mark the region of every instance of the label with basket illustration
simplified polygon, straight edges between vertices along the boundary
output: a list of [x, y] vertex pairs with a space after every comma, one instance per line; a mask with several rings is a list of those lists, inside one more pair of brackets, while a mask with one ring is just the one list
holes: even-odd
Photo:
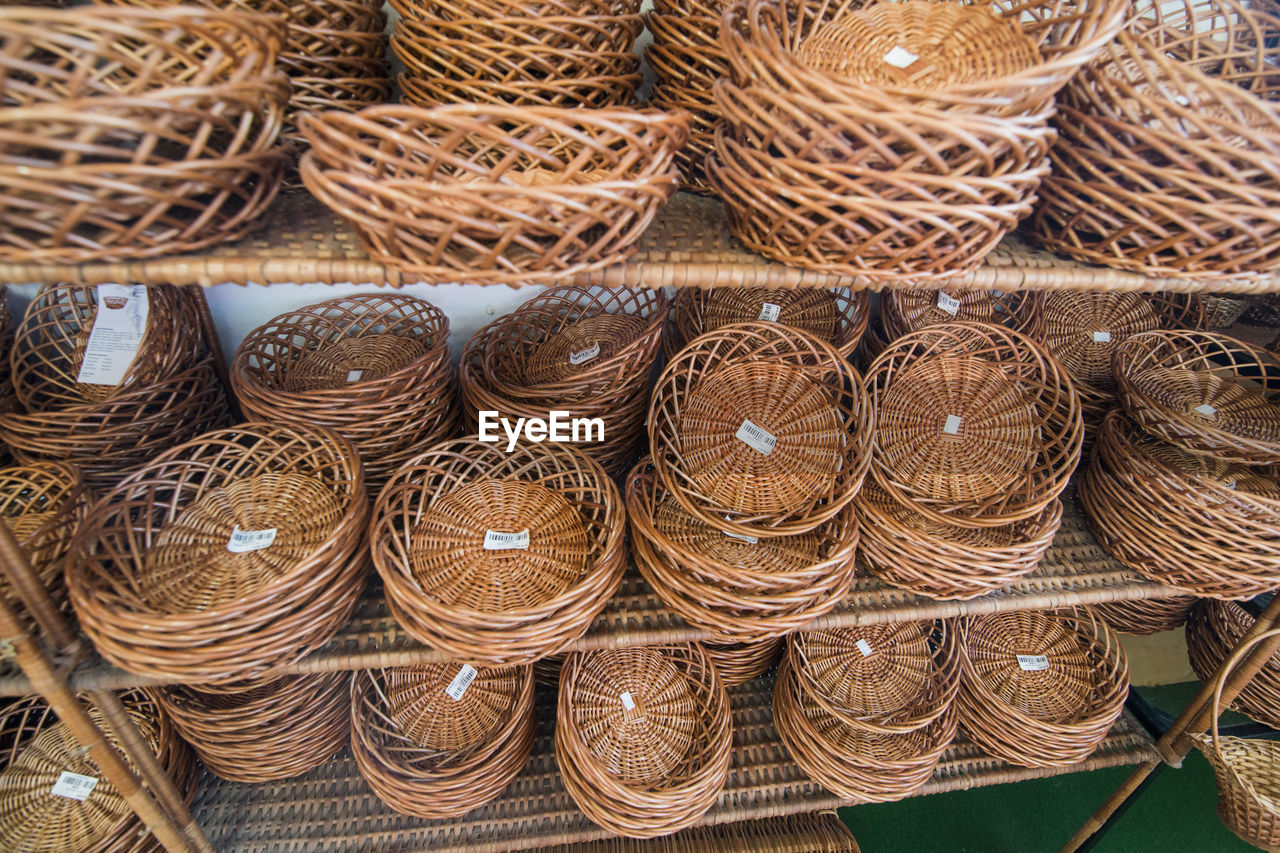
[[445, 689], [446, 694], [456, 701], [461, 700], [465, 694], [466, 691], [477, 675], [477, 670], [472, 666], [468, 664], [464, 664], [450, 683]]
[[277, 528], [270, 528], [256, 531], [248, 530], [241, 530], [238, 526], [234, 526], [227, 545], [227, 551], [234, 553], [242, 553], [265, 549], [273, 544], [277, 535]]
[[483, 544], [484, 550], [528, 550], [530, 543], [530, 531], [526, 529], [519, 532], [509, 533], [492, 530], [486, 530]]
[[147, 288], [141, 285], [129, 286], [110, 284], [97, 286], [97, 309], [77, 377], [77, 383], [114, 386], [120, 384], [137, 355], [145, 334], [149, 309]]
[[576, 352], [570, 354], [569, 360], [571, 365], [580, 365], [594, 359], [600, 355], [601, 349], [598, 341], [589, 348]]
[[769, 322], [777, 322], [780, 315], [781, 306], [773, 303], [765, 302], [762, 306], [758, 317], [758, 321]]
[[766, 456], [772, 454], [777, 442], [777, 438], [766, 430], [745, 418], [735, 434], [736, 438]]
[[59, 776], [51, 790], [51, 794], [80, 801], [84, 801], [91, 793], [97, 785], [99, 780], [94, 777], [63, 771]]
[[1041, 671], [1049, 669], [1049, 661], [1047, 656], [1043, 655], [1020, 655], [1016, 655], [1018, 664], [1021, 670], [1030, 672]]

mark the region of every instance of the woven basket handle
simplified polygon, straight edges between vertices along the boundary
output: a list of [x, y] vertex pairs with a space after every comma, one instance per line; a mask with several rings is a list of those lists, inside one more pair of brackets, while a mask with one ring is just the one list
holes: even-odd
[[1212, 720], [1211, 729], [1212, 741], [1215, 752], [1221, 757], [1219, 729], [1219, 718], [1221, 711], [1221, 699], [1226, 680], [1241, 661], [1257, 644], [1266, 639], [1280, 635], [1280, 628], [1273, 628], [1245, 641], [1232, 654], [1223, 666], [1216, 681], [1212, 710]]

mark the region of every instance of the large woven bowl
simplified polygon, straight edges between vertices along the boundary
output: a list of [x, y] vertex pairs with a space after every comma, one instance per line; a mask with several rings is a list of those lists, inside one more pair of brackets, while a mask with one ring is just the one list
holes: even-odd
[[141, 675], [213, 685], [267, 677], [326, 641], [347, 621], [363, 587], [368, 564], [362, 549], [368, 504], [358, 457], [350, 443], [334, 432], [317, 427], [281, 426], [251, 422], [232, 429], [212, 432], [160, 456], [115, 487], [93, 508], [72, 545], [66, 574], [72, 602], [82, 627], [104, 658], [124, 669]]
[[805, 288], [788, 290], [728, 287], [710, 288], [686, 287], [679, 290], [672, 307], [670, 327], [664, 350], [669, 358], [694, 339], [705, 333], [732, 324], [748, 322], [776, 322], [799, 329], [831, 345], [846, 358], [857, 349], [867, 328], [871, 310], [869, 292], [844, 288], [826, 290]]
[[1091, 606], [1097, 615], [1117, 633], [1136, 635], [1149, 635], [1182, 627], [1187, 622], [1190, 611], [1199, 599], [1193, 596], [1178, 596], [1170, 598], [1160, 598], [1110, 602]]
[[361, 774], [381, 801], [402, 814], [431, 819], [456, 818], [489, 802], [504, 790], [529, 759], [535, 730], [533, 673], [531, 667], [492, 669], [450, 662], [389, 669], [355, 672], [350, 686], [351, 748]]
[[1088, 758], [1122, 712], [1129, 688], [1128, 666], [1124, 651], [1113, 631], [1089, 612], [1023, 611], [964, 618], [960, 624], [961, 687], [956, 699], [962, 728], [970, 739], [991, 754], [1019, 766], [1041, 767], [1070, 766]]
[[373, 257], [429, 280], [516, 284], [586, 272], [626, 259], [655, 214], [675, 190], [676, 174], [671, 159], [688, 134], [685, 116], [623, 110], [591, 111], [546, 107], [512, 107], [457, 104], [425, 109], [408, 106], [372, 107], [355, 114], [323, 113], [303, 117], [300, 128], [313, 149], [302, 158], [299, 172], [311, 193], [351, 223]]
[[548, 443], [520, 446], [508, 454], [502, 446], [469, 438], [440, 443], [402, 466], [378, 495], [370, 535], [374, 562], [381, 577], [393, 615], [411, 636], [458, 659], [499, 666], [522, 664], [559, 652], [583, 634], [620, 584], [625, 561], [625, 513], [618, 490], [600, 466], [570, 446]]
[[[1200, 599], [1191, 609], [1186, 621], [1185, 636], [1189, 661], [1198, 678], [1207, 683], [1212, 680], [1255, 623], [1256, 615], [1247, 604]], [[1280, 656], [1273, 655], [1253, 678], [1248, 681], [1231, 704], [1232, 708], [1273, 728], [1280, 724]]]
[[[14, 535], [37, 580], [54, 604], [64, 609], [69, 606], [64, 578], [64, 560], [76, 529], [83, 520], [93, 498], [77, 468], [63, 463], [45, 463], [26, 466], [0, 467], [0, 517]], [[0, 596], [10, 606], [22, 611], [20, 591], [13, 585], [9, 574], [0, 575]]]
[[730, 772], [732, 725], [728, 695], [714, 666], [699, 643], [639, 647], [570, 654], [562, 669], [556, 715], [555, 752], [563, 783], [576, 804], [593, 822], [616, 834], [638, 839], [670, 834], [695, 823], [718, 799]]
[[443, 312], [424, 300], [397, 294], [348, 296], [282, 314], [247, 335], [234, 355], [231, 373], [232, 387], [247, 416], [278, 422], [318, 425], [335, 429], [353, 442], [360, 453], [370, 487], [377, 490], [400, 464], [419, 451], [454, 434], [458, 419], [456, 376], [449, 347], [449, 323]]
[[690, 515], [715, 528], [753, 537], [775, 537], [807, 532], [841, 513], [860, 489], [869, 464], [873, 415], [856, 370], [830, 345], [799, 330], [778, 324], [757, 322], [727, 325], [697, 338], [670, 360], [657, 382], [649, 412], [648, 431], [654, 467], [661, 484]]

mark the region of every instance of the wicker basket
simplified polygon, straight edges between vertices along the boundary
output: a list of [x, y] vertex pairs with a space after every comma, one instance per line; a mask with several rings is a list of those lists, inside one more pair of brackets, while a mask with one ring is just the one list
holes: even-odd
[[726, 687], [747, 683], [765, 674], [778, 660], [783, 647], [783, 638], [777, 637], [746, 643], [718, 644], [702, 643], [704, 650]]
[[[64, 574], [64, 560], [76, 529], [83, 520], [94, 496], [85, 486], [79, 471], [72, 466], [57, 462], [0, 468], [0, 514], [18, 542], [37, 579], [54, 603], [64, 609], [69, 609]], [[19, 594], [5, 574], [0, 576], [0, 595], [7, 604], [21, 611]]]
[[684, 620], [722, 643], [750, 643], [763, 641], [802, 627], [834, 607], [847, 596], [855, 570], [854, 556], [859, 540], [858, 525], [850, 507], [811, 530], [780, 537], [756, 537], [728, 533], [687, 512], [659, 482], [647, 457], [632, 470], [627, 483], [628, 517], [632, 534], [632, 555], [639, 570], [661, 600]]
[[536, 683], [554, 687], [558, 685], [562, 666], [566, 655], [560, 654], [537, 659], [532, 666]]
[[1014, 291], [1010, 292], [975, 290], [888, 290], [882, 295], [880, 305], [882, 327], [887, 341], [893, 341], [904, 335], [930, 326], [961, 321], [1000, 324], [1035, 338], [1039, 336], [1045, 294], [1029, 291]]
[[641, 0], [389, 0], [389, 6], [402, 17], [420, 20], [450, 21], [460, 19], [489, 19], [507, 17], [522, 17], [532, 19], [558, 16], [639, 15]]
[[348, 620], [363, 587], [368, 564], [362, 552], [368, 506], [359, 460], [352, 445], [335, 432], [316, 427], [280, 426], [251, 422], [229, 430], [208, 433], [163, 455], [124, 480], [94, 506], [73, 543], [66, 570], [71, 599], [84, 630], [106, 660], [138, 675], [211, 684], [270, 679], [277, 669], [324, 643]]
[[727, 287], [713, 288], [686, 287], [679, 290], [672, 308], [670, 330], [663, 347], [668, 359], [690, 342], [704, 333], [732, 324], [748, 322], [776, 322], [799, 329], [833, 346], [842, 356], [849, 357], [857, 349], [867, 328], [870, 315], [870, 299], [868, 291], [839, 288], [833, 290], [748, 288]]
[[1114, 631], [1086, 610], [1069, 613], [1025, 611], [964, 618], [960, 628], [961, 687], [957, 697], [961, 725], [968, 737], [989, 753], [1019, 766], [1040, 767], [1072, 766], [1088, 758], [1122, 712], [1128, 694], [1129, 680], [1126, 656]]
[[728, 695], [706, 652], [697, 642], [570, 654], [562, 670], [556, 716], [555, 753], [563, 784], [577, 805], [593, 822], [616, 834], [639, 839], [666, 835], [692, 825], [716, 803], [728, 777], [732, 743], [732, 723]]
[[732, 324], [699, 336], [670, 361], [658, 380], [650, 408], [648, 432], [655, 471], [664, 488], [690, 515], [719, 530], [763, 538], [805, 533], [840, 514], [859, 491], [869, 465], [873, 416], [856, 370], [830, 345], [795, 329], [775, 323]]
[[676, 154], [675, 161], [681, 177], [681, 190], [704, 195], [715, 195], [715, 190], [707, 178], [705, 168], [706, 157], [714, 150], [715, 128], [720, 119], [719, 115], [709, 110], [702, 99], [688, 92], [656, 87], [650, 91], [648, 103], [653, 108], [667, 112], [687, 112], [690, 117], [689, 125], [690, 131], [688, 140]]
[[298, 776], [328, 761], [347, 744], [350, 725], [350, 676], [344, 672], [288, 677], [241, 692], [204, 693], [198, 687], [176, 686], [157, 689], [156, 702], [167, 711], [177, 731], [190, 743], [204, 765], [218, 777], [236, 782], [263, 783]]
[[1207, 294], [1202, 297], [1205, 308], [1205, 320], [1202, 328], [1209, 330], [1223, 330], [1228, 329], [1236, 323], [1250, 306], [1250, 299], [1246, 297], [1236, 297], [1221, 295]]
[[[1256, 622], [1255, 616], [1240, 603], [1200, 599], [1191, 609], [1186, 619], [1185, 636], [1189, 661], [1198, 678], [1205, 683], [1211, 681]], [[1230, 707], [1272, 728], [1280, 727], [1280, 655], [1274, 655], [1242, 689]]]
[[1136, 635], [1149, 635], [1179, 628], [1185, 624], [1192, 607], [1199, 600], [1193, 596], [1178, 596], [1170, 598], [1146, 599], [1127, 601], [1119, 601], [1093, 605], [1093, 611], [1117, 633]]
[[351, 682], [352, 751], [360, 772], [379, 799], [400, 813], [427, 819], [457, 818], [497, 797], [525, 765], [531, 752], [535, 730], [533, 673], [530, 667], [491, 669], [453, 663], [442, 663], [399, 668], [356, 672]]
[[398, 294], [348, 296], [285, 313], [248, 334], [237, 350], [232, 365], [232, 387], [247, 416], [275, 422], [318, 425], [334, 429], [352, 441], [361, 455], [371, 492], [377, 490], [404, 461], [429, 446], [454, 435], [458, 422], [456, 374], [449, 347], [449, 321], [441, 311], [426, 301]]
[[522, 664], [559, 652], [583, 634], [619, 586], [625, 563], [624, 509], [617, 488], [598, 465], [572, 447], [555, 444], [525, 445], [508, 453], [500, 446], [469, 438], [439, 444], [400, 467], [378, 497], [370, 532], [374, 563], [382, 579], [393, 615], [411, 636], [458, 659], [499, 666]]
[[876, 411], [875, 446], [871, 475], [877, 486], [900, 504], [935, 523], [956, 527], [999, 527], [1037, 517], [1061, 494], [1079, 459], [1083, 430], [1078, 396], [1059, 364], [1029, 337], [999, 326], [965, 322], [932, 326], [896, 339], [868, 368], [865, 384]]
[[634, 251], [636, 241], [674, 191], [677, 177], [671, 159], [687, 137], [687, 116], [623, 110], [590, 111], [544, 107], [507, 107], [458, 104], [425, 109], [408, 106], [372, 107], [355, 114], [323, 113], [302, 118], [302, 132], [312, 146], [299, 166], [308, 190], [350, 222], [374, 258], [429, 280], [514, 284], [541, 281], [594, 270], [623, 260]]

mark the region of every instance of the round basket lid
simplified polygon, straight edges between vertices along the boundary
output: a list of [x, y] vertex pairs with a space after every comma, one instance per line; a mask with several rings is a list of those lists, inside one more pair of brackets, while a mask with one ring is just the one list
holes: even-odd
[[779, 574], [800, 571], [822, 559], [823, 538], [817, 533], [808, 533], [762, 539], [724, 532], [693, 516], [671, 497], [661, 499], [654, 513], [653, 523], [657, 531], [683, 550], [732, 566], [768, 574]]
[[619, 313], [607, 313], [585, 318], [554, 333], [532, 347], [521, 370], [522, 381], [529, 386], [570, 379], [603, 359], [607, 359], [625, 349], [648, 327], [651, 321], [638, 315]]
[[1093, 293], [1062, 292], [1049, 294], [1043, 307], [1044, 344], [1074, 378], [1098, 388], [1109, 388], [1115, 385], [1112, 367], [1112, 353], [1116, 345], [1130, 335], [1153, 330], [1159, 327], [1159, 318], [1150, 300], [1140, 294], [1099, 292]]
[[854, 714], [865, 715], [881, 715], [890, 714], [907, 706], [927, 688], [934, 670], [931, 645], [932, 623], [907, 622], [854, 628], [801, 632], [794, 635], [792, 641], [801, 655], [804, 683], [819, 691], [830, 704]]
[[1029, 716], [1044, 720], [1069, 720], [1082, 711], [1095, 682], [1095, 673], [1086, 642], [1073, 629], [1071, 623], [1049, 613], [1024, 611], [972, 618], [969, 622], [965, 637], [965, 651], [972, 669], [988, 691], [1005, 704]]
[[428, 350], [419, 338], [388, 334], [373, 334], [346, 338], [311, 349], [298, 357], [279, 380], [281, 390], [293, 392], [340, 389], [350, 384], [375, 380], [394, 372], [424, 355]]
[[835, 295], [826, 290], [806, 288], [775, 290], [763, 288], [724, 288], [714, 288], [704, 294], [702, 310], [703, 322], [700, 332], [710, 331], [731, 324], [763, 320], [777, 322], [805, 331], [822, 340], [830, 342], [834, 337], [839, 314]]
[[1209, 370], [1199, 370], [1170, 367], [1153, 367], [1136, 371], [1129, 377], [1135, 390], [1164, 408], [1201, 419], [1208, 425], [1240, 437], [1269, 442], [1280, 442], [1280, 407], [1243, 383]]
[[482, 743], [505, 724], [513, 712], [520, 687], [520, 670], [513, 668], [477, 668], [455, 662], [388, 669], [384, 673], [384, 688], [387, 701], [386, 713], [406, 737], [422, 747], [447, 752], [459, 752]]
[[586, 568], [589, 552], [589, 534], [575, 506], [558, 492], [540, 485], [514, 480], [490, 480], [463, 485], [436, 500], [411, 531], [410, 568], [419, 586], [442, 603], [482, 612], [499, 612], [536, 606], [550, 600], [569, 589]]

